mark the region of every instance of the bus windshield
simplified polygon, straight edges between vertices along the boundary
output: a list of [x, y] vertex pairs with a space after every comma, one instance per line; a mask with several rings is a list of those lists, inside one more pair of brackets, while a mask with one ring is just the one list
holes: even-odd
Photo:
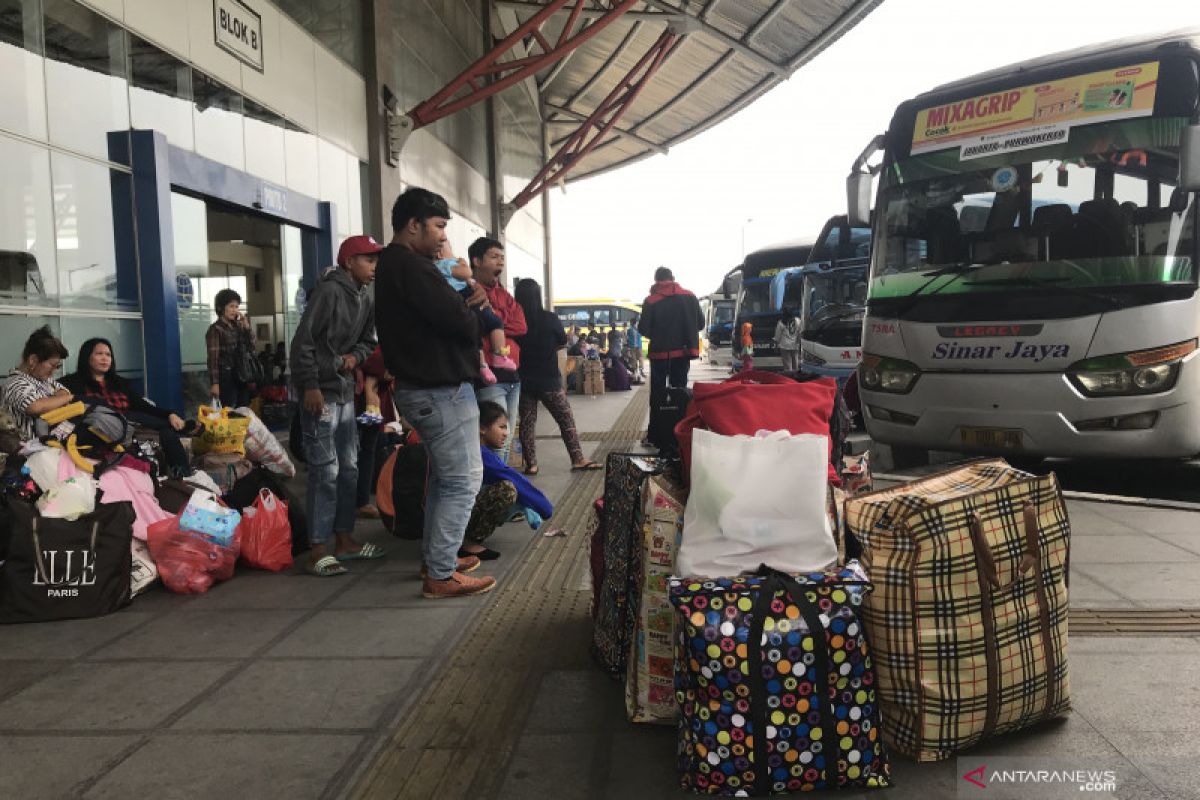
[[771, 282], [769, 278], [756, 278], [743, 281], [739, 310], [740, 314], [761, 314], [773, 312], [770, 294]]
[[1145, 118], [1076, 127], [1065, 144], [962, 160], [954, 148], [898, 160], [886, 169], [879, 201], [883, 230], [872, 256], [871, 300], [936, 295], [1046, 291], [1052, 294], [1084, 293], [1150, 284], [1195, 283], [1193, 195], [1175, 190], [1178, 142], [1185, 118]]
[[729, 303], [721, 303], [714, 306], [713, 322], [716, 324], [724, 324], [732, 322], [734, 317], [734, 306]]

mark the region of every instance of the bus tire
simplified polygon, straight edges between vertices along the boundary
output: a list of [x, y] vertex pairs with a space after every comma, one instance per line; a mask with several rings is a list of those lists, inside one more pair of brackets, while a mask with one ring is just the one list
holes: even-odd
[[892, 453], [893, 469], [902, 469], [927, 466], [931, 463], [929, 450], [913, 447], [903, 446], [892, 446]]

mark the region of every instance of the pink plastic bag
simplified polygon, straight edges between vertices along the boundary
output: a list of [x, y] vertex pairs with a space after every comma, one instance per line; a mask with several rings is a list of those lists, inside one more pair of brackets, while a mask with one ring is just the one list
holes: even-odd
[[210, 540], [202, 534], [181, 529], [178, 516], [172, 516], [148, 526], [147, 543], [164, 585], [173, 592], [186, 594], [206, 592], [214, 582], [232, 577], [240, 549], [239, 531], [235, 531], [232, 543], [226, 547]]
[[241, 542], [241, 559], [251, 566], [277, 572], [291, 567], [293, 563], [291, 532], [287, 504], [263, 487], [252, 506], [243, 509], [242, 516], [237, 532]]

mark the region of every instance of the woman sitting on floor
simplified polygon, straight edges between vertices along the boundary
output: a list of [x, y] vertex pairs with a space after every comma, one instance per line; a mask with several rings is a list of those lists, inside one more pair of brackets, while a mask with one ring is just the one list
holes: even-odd
[[193, 473], [185, 448], [180, 441], [180, 435], [191, 436], [198, 432], [199, 427], [195, 421], [185, 421], [179, 415], [154, 405], [141, 396], [127, 379], [117, 374], [111, 343], [106, 339], [97, 337], [85, 341], [79, 351], [76, 371], [63, 379], [62, 383], [78, 397], [105, 404], [122, 414], [132, 423], [157, 432], [172, 477], [184, 477]]

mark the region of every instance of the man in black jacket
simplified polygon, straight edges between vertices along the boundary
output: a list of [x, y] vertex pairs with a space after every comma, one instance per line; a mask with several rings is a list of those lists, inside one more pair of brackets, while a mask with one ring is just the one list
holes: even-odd
[[670, 269], [662, 266], [655, 271], [655, 282], [643, 303], [641, 316], [637, 324], [637, 330], [648, 339], [648, 357], [650, 361], [651, 403], [653, 408], [668, 384], [673, 387], [686, 388], [691, 359], [699, 358], [699, 332], [703, 326], [703, 317], [697, 297], [677, 283]]
[[[479, 370], [480, 333], [476, 315], [433, 264], [446, 238], [445, 230], [450, 214], [445, 198], [424, 189], [412, 188], [399, 195], [392, 210], [393, 240], [380, 254], [376, 286], [378, 336], [388, 370], [395, 378], [394, 404], [424, 442], [429, 462], [423, 545], [423, 596], [433, 599], [483, 593], [495, 587], [494, 577], [475, 578], [465, 574], [480, 566], [477, 556], [457, 557], [482, 479], [477, 402], [473, 385]], [[487, 296], [478, 285], [470, 305], [481, 305]]]

